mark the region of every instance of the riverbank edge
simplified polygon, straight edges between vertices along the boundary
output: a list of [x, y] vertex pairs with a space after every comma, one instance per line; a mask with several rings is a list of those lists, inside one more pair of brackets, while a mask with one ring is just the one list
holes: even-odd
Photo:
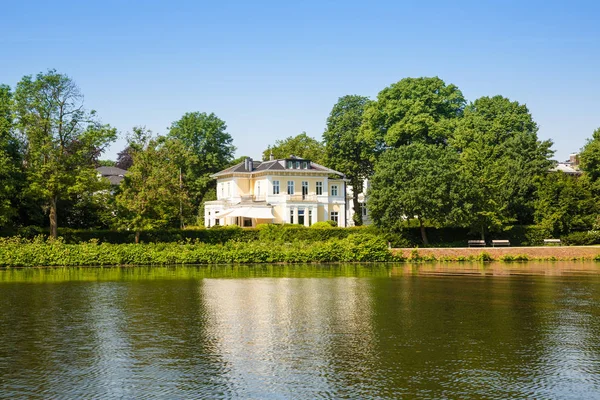
[[58, 242], [38, 244], [28, 243], [9, 246], [0, 246], [0, 268], [88, 267], [98, 267], [186, 265], [297, 264], [336, 263], [369, 263], [474, 262], [576, 261], [600, 261], [600, 246], [507, 247], [503, 248], [405, 248], [387, 249], [378, 241], [348, 245], [347, 241], [336, 241], [332, 243], [309, 246], [296, 246], [280, 248], [274, 245], [265, 243], [259, 247], [238, 242], [232, 246], [159, 244], [121, 245], [104, 244], [100, 245], [90, 243], [86, 244], [70, 245]]
[[600, 246], [548, 246], [544, 247], [514, 247], [470, 248], [399, 248], [391, 249], [394, 258], [405, 259], [410, 262], [427, 261], [501, 261], [505, 262], [522, 261], [600, 261]]

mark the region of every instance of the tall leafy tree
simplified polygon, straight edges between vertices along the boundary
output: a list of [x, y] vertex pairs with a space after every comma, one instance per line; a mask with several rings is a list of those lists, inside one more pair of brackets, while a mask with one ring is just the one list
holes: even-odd
[[139, 242], [141, 231], [173, 226], [178, 226], [183, 214], [183, 208], [188, 208], [189, 202], [188, 192], [182, 187], [180, 171], [178, 167], [183, 146], [175, 139], [168, 139], [164, 137], [151, 138], [151, 132], [147, 131], [142, 128], [134, 128], [134, 138], [131, 144], [133, 163], [122, 183], [116, 198], [118, 210], [119, 227], [134, 231], [136, 244]]
[[427, 245], [426, 223], [439, 226], [451, 221], [453, 210], [456, 206], [456, 176], [457, 154], [449, 147], [434, 144], [412, 143], [385, 152], [376, 163], [369, 194], [369, 208], [370, 214], [377, 226], [389, 229], [401, 229], [405, 220], [418, 219], [423, 243]]
[[365, 140], [369, 140], [374, 147], [373, 158], [386, 149], [417, 142], [429, 144], [444, 144], [451, 134], [454, 123], [462, 114], [466, 102], [461, 91], [453, 84], [448, 85], [438, 77], [422, 77], [420, 78], [406, 78], [382, 90], [377, 96], [377, 100], [370, 103], [365, 110], [362, 130]]
[[67, 198], [83, 192], [97, 190], [99, 183], [94, 166], [99, 155], [116, 137], [116, 130], [107, 125], [102, 125], [97, 119], [94, 111], [88, 112], [83, 106], [83, 97], [78, 87], [72, 79], [52, 69], [45, 73], [39, 73], [36, 77], [26, 76], [18, 83], [15, 93], [16, 123], [26, 142], [25, 161], [28, 184], [28, 192], [34, 197], [42, 200], [49, 210], [50, 233], [52, 237], [57, 237], [57, 206], [60, 198]]
[[13, 105], [13, 95], [9, 87], [5, 85], [0, 85], [0, 227], [6, 225], [16, 214], [16, 206], [13, 201], [17, 196], [19, 189], [20, 155], [18, 142], [14, 135], [14, 124], [12, 111]]
[[120, 168], [124, 170], [127, 170], [132, 166], [133, 162], [133, 158], [131, 154], [133, 150], [129, 144], [128, 146], [117, 154], [117, 159], [115, 163], [115, 167]]
[[535, 207], [535, 222], [547, 229], [556, 236], [575, 230], [582, 230], [591, 229], [596, 221], [599, 209], [598, 204], [593, 194], [592, 185], [588, 176], [578, 177], [559, 172], [550, 172], [540, 178], [537, 184]]
[[324, 155], [325, 151], [323, 143], [307, 135], [306, 132], [303, 132], [296, 136], [290, 136], [283, 140], [277, 140], [273, 145], [269, 145], [263, 152], [263, 160], [269, 160], [271, 153], [275, 159], [281, 159], [286, 158], [292, 155], [310, 160], [319, 164], [324, 163], [325, 159]]
[[235, 148], [232, 137], [227, 131], [226, 123], [213, 113], [209, 114], [202, 112], [191, 112], [183, 115], [182, 118], [172, 123], [168, 136], [178, 140], [191, 151], [187, 154], [194, 158], [182, 159], [178, 165], [183, 172], [184, 179], [192, 197], [194, 206], [197, 212], [199, 206], [203, 201], [205, 195], [209, 189], [215, 186], [215, 182], [210, 176], [226, 167], [234, 157]]
[[600, 180], [600, 127], [594, 131], [591, 139], [589, 139], [579, 155], [580, 159], [580, 167], [586, 174], [594, 184]]
[[467, 183], [463, 195], [464, 223], [476, 231], [484, 238], [487, 232], [501, 230], [515, 223], [533, 223], [533, 203], [536, 179], [547, 172], [552, 164], [551, 141], [539, 141], [537, 134], [538, 128], [526, 106], [500, 96], [480, 98], [468, 106], [455, 131], [451, 144], [460, 153], [459, 170], [461, 178]]
[[327, 127], [323, 136], [327, 166], [345, 174], [353, 188], [353, 192], [354, 214], [354, 221], [356, 225], [362, 225], [362, 213], [358, 212], [360, 208], [358, 195], [362, 190], [364, 180], [372, 174], [373, 166], [370, 155], [373, 149], [360, 133], [365, 108], [369, 103], [369, 99], [363, 96], [353, 95], [348, 95], [338, 99], [327, 120]]

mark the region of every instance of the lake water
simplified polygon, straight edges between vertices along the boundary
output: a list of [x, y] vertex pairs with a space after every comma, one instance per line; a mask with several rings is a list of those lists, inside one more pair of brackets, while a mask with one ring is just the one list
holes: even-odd
[[243, 398], [266, 399], [295, 398], [538, 398], [583, 399], [600, 398], [600, 263], [574, 263], [391, 265], [333, 265], [145, 268], [76, 268], [0, 270], [0, 398], [94, 398], [105, 399]]

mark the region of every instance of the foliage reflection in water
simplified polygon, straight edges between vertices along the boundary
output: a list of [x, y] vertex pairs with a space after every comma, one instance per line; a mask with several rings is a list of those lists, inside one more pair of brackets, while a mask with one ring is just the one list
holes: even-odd
[[0, 397], [57, 398], [184, 398], [207, 397], [280, 398], [393, 398], [402, 397], [454, 398], [469, 397], [500, 398], [589, 398], [600, 391], [600, 309], [600, 276], [594, 263], [529, 264], [507, 265], [293, 265], [150, 268], [73, 268], [0, 270]]

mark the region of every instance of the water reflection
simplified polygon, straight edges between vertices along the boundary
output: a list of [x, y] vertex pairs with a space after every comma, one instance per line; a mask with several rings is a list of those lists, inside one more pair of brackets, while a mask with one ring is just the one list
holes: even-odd
[[589, 398], [600, 390], [600, 320], [599, 316], [600, 278], [593, 263], [513, 264], [504, 269], [496, 264], [267, 266], [143, 268], [68, 268], [0, 271], [0, 398], [396, 398], [400, 397], [439, 398]]

